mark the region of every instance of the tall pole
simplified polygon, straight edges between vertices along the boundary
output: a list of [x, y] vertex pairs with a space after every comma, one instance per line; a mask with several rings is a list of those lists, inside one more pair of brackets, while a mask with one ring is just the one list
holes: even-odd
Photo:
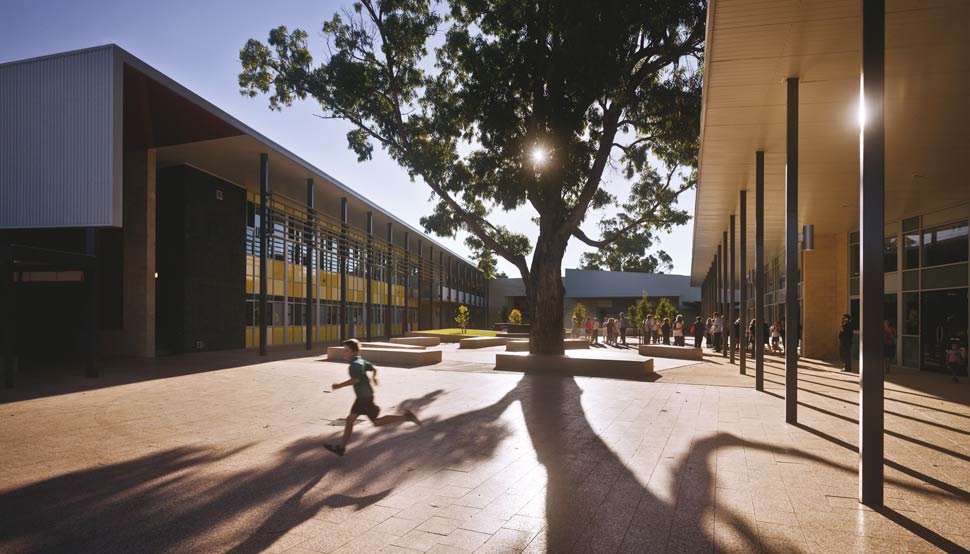
[[350, 334], [348, 318], [347, 293], [349, 242], [348, 202], [346, 197], [341, 197], [340, 202], [340, 211], [341, 233], [340, 244], [338, 250], [338, 265], [340, 284], [340, 292], [338, 317], [339, 337], [341, 341], [350, 338]]
[[721, 314], [722, 324], [722, 347], [721, 351], [722, 357], [728, 357], [730, 331], [733, 326], [732, 322], [729, 318], [730, 305], [732, 304], [732, 299], [729, 294], [728, 285], [729, 285], [728, 272], [728, 232], [724, 231], [722, 238], [723, 250], [721, 273], [722, 271], [722, 283], [724, 303]]
[[13, 256], [7, 236], [0, 232], [0, 362], [5, 387], [10, 388], [15, 385], [15, 349], [16, 339], [14, 335], [17, 328], [15, 323], [16, 303], [16, 295], [14, 290], [13, 271]]
[[385, 320], [385, 334], [389, 340], [392, 335], [392, 320], [395, 312], [395, 308], [393, 304], [393, 284], [395, 271], [394, 270], [393, 239], [393, 222], [387, 222], [387, 234], [386, 239], [388, 243], [386, 292], [387, 296], [387, 308]]
[[884, 283], [881, 253], [884, 245], [885, 158], [884, 80], [885, 52], [885, 0], [862, 0], [862, 99], [866, 117], [860, 135], [860, 323], [860, 496], [861, 502], [871, 507], [883, 506], [884, 454], [884, 381], [882, 353], [882, 330]]
[[755, 357], [755, 378], [756, 390], [764, 391], [764, 314], [765, 310], [764, 303], [765, 288], [764, 243], [764, 152], [759, 150], [756, 154], [755, 228], [755, 330], [756, 338], [754, 347]]
[[374, 315], [373, 304], [373, 287], [374, 257], [373, 216], [373, 212], [368, 211], [366, 215], [367, 248], [366, 257], [366, 271], [367, 275], [365, 296], [366, 308], [365, 318], [366, 326], [365, 334], [367, 341], [372, 341], [372, 331]]
[[422, 302], [423, 288], [424, 262], [423, 255], [423, 243], [422, 239], [418, 239], [417, 243], [418, 259], [416, 280], [417, 278], [417, 319], [416, 330], [421, 330], [423, 327], [423, 306]]
[[402, 335], [406, 333], [409, 329], [410, 321], [410, 295], [412, 279], [410, 261], [410, 235], [409, 231], [404, 231], [404, 254], [403, 258], [404, 290], [404, 305], [402, 329]]
[[306, 181], [307, 191], [307, 212], [308, 216], [307, 229], [305, 237], [306, 255], [305, 263], [306, 267], [305, 289], [306, 297], [306, 304], [304, 318], [305, 327], [306, 349], [311, 350], [316, 327], [316, 311], [313, 304], [314, 291], [316, 284], [313, 277], [314, 253], [314, 248], [316, 233], [314, 214], [314, 180], [310, 178]]
[[786, 252], [785, 356], [786, 422], [793, 424], [797, 422], [798, 368], [797, 338], [799, 321], [798, 312], [798, 258], [799, 254], [798, 237], [798, 125], [799, 83], [798, 78], [787, 78], [787, 85], [786, 194], [786, 216], [785, 220]]
[[736, 217], [732, 214], [729, 219], [730, 236], [729, 257], [729, 277], [728, 314], [728, 323], [731, 337], [730, 344], [730, 362], [734, 364], [737, 338], [734, 325], [735, 317], [734, 303], [735, 293], [737, 287], [735, 270], [736, 242]]
[[259, 177], [260, 185], [260, 255], [259, 264], [260, 272], [259, 281], [260, 285], [258, 302], [259, 310], [259, 355], [267, 356], [267, 329], [269, 318], [269, 313], [267, 289], [268, 285], [267, 271], [267, 256], [269, 227], [269, 204], [270, 200], [268, 154], [261, 152]]
[[445, 279], [444, 264], [444, 257], [443, 250], [439, 250], [439, 285], [438, 289], [439, 303], [439, 311], [438, 315], [439, 323], [439, 328], [444, 328], [445, 315], [444, 296]]
[[[740, 235], [739, 240], [740, 250], [739, 265], [740, 287], [740, 304], [739, 309], [741, 321], [741, 332], [742, 336], [746, 336], [746, 331], [748, 327], [747, 316], [747, 286], [746, 239], [747, 220], [746, 211], [746, 190], [740, 190]], [[741, 346], [739, 362], [739, 370], [742, 375], [746, 375], [746, 361], [747, 357], [746, 346], [747, 341], [741, 338]]]

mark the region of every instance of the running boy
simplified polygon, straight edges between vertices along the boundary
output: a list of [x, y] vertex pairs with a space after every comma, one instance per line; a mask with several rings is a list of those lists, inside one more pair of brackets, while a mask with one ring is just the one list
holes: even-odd
[[326, 449], [340, 456], [344, 455], [352, 433], [355, 420], [361, 415], [367, 416], [375, 426], [380, 426], [408, 421], [421, 426], [420, 422], [413, 412], [407, 410], [401, 415], [393, 415], [378, 417], [380, 409], [374, 402], [374, 395], [370, 380], [366, 374], [367, 370], [373, 372], [373, 384], [377, 385], [376, 368], [360, 356], [360, 342], [356, 339], [350, 339], [343, 342], [345, 357], [350, 364], [349, 369], [350, 379], [343, 382], [331, 384], [333, 390], [348, 386], [353, 386], [355, 391], [356, 399], [347, 418], [343, 436], [340, 444], [324, 444]]

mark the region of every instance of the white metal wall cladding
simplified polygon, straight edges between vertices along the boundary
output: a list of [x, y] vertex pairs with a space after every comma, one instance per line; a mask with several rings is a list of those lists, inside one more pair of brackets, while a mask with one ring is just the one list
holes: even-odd
[[107, 47], [70, 54], [0, 66], [0, 228], [114, 226], [121, 226], [120, 165], [120, 84], [116, 78], [113, 48]]

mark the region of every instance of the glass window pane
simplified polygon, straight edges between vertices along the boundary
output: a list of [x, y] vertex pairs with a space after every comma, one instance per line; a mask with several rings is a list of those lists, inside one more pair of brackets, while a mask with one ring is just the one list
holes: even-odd
[[857, 296], [859, 293], [859, 278], [858, 277], [850, 279], [849, 288], [850, 296]]
[[917, 290], [919, 287], [919, 271], [907, 271], [903, 273], [903, 290]]
[[850, 276], [858, 276], [860, 273], [860, 246], [857, 244], [852, 244], [850, 247], [849, 256], [849, 260]]
[[906, 367], [916, 368], [919, 367], [919, 358], [920, 354], [919, 349], [919, 337], [902, 337], [901, 341], [902, 345], [902, 365]]
[[922, 288], [927, 289], [962, 287], [967, 285], [968, 279], [967, 264], [960, 264], [937, 268], [922, 270]]
[[920, 226], [920, 220], [919, 215], [911, 218], [903, 220], [902, 225], [903, 231], [909, 231], [918, 230]]
[[902, 334], [907, 335], [919, 335], [919, 323], [920, 319], [919, 308], [919, 293], [904, 293], [903, 298], [902, 312], [903, 314], [903, 325]]
[[919, 233], [908, 233], [903, 236], [903, 269], [913, 269], [919, 267]]
[[897, 270], [897, 237], [894, 236], [885, 238], [883, 255], [884, 261], [884, 273], [893, 272]]
[[923, 235], [923, 253], [922, 262], [923, 267], [968, 261], [968, 227], [965, 221], [955, 224], [951, 224], [924, 230]]

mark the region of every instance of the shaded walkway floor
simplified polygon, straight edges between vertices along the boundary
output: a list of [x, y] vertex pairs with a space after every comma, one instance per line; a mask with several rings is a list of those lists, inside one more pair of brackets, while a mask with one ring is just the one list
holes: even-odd
[[[751, 380], [720, 359], [666, 370], [656, 382], [381, 368], [378, 405], [415, 408], [426, 421], [425, 427], [373, 428], [364, 423], [346, 458], [336, 458], [322, 450], [322, 440], [334, 438], [351, 400], [350, 391], [321, 392], [345, 376], [343, 366], [297, 358], [247, 365], [220, 357], [219, 370], [171, 374], [89, 390], [37, 397], [28, 391], [4, 392], [0, 416], [0, 551], [21, 552], [457, 552], [931, 552], [970, 549], [970, 385], [954, 386], [943, 376], [894, 371], [887, 387], [887, 511], [875, 513], [857, 504], [857, 378], [812, 361], [803, 362], [800, 426], [785, 425], [781, 361], [767, 358], [767, 393], [751, 390]], [[204, 369], [198, 358], [186, 357], [186, 364]], [[238, 360], [255, 361], [246, 352]]]

